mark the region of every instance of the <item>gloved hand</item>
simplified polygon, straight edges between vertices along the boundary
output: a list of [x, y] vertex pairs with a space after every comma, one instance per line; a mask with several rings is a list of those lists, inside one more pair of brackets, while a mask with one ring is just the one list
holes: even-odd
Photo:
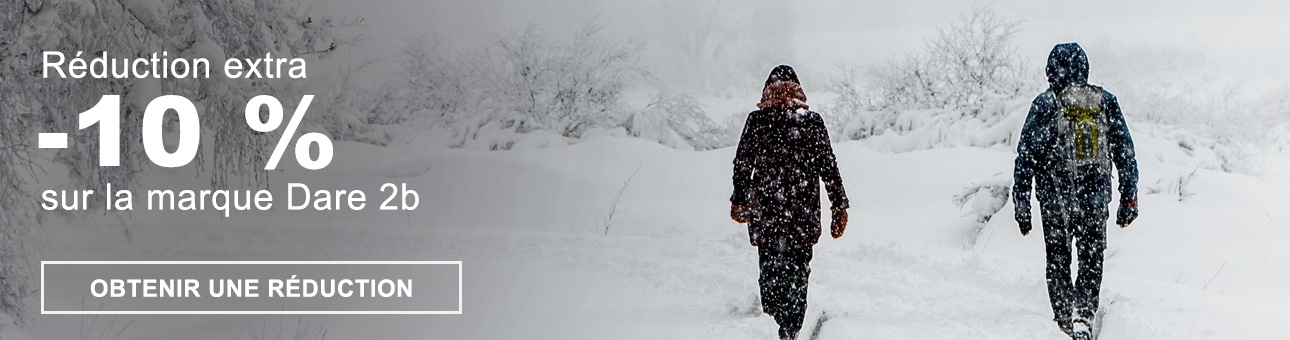
[[750, 222], [751, 216], [751, 210], [748, 206], [742, 205], [732, 204], [730, 214], [731, 218], [738, 223], [743, 224]]
[[1138, 202], [1136, 198], [1133, 199], [1121, 200], [1117, 213], [1116, 223], [1119, 227], [1124, 228], [1126, 227], [1134, 221], [1138, 215]]
[[1017, 217], [1017, 222], [1021, 233], [1023, 237], [1028, 235], [1028, 234], [1032, 229], [1032, 223], [1029, 216], [1022, 218], [1024, 217]]
[[1017, 207], [1015, 213], [1015, 220], [1017, 221], [1020, 231], [1023, 236], [1027, 236], [1032, 229], [1031, 215], [1028, 207]]
[[844, 234], [848, 221], [848, 214], [846, 209], [833, 208], [831, 211], [832, 220], [831, 227], [831, 235], [834, 239], [838, 239]]

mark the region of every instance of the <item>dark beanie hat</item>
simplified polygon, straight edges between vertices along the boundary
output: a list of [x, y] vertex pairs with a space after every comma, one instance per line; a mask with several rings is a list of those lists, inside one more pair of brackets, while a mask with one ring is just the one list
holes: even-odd
[[779, 81], [787, 81], [801, 85], [793, 68], [787, 65], [779, 65], [772, 70], [764, 86], [768, 86], [773, 83]]

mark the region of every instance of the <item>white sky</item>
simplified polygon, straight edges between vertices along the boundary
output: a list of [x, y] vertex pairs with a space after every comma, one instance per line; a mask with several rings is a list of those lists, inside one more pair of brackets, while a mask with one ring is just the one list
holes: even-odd
[[[640, 43], [644, 48], [642, 66], [664, 79], [672, 79], [670, 73], [694, 73], [678, 65], [708, 63], [697, 67], [750, 63], [767, 70], [774, 65], [740, 53], [752, 45], [783, 45], [785, 62], [795, 65], [804, 77], [834, 71], [839, 63], [864, 66], [918, 51], [937, 30], [971, 8], [971, 3], [959, 1], [839, 0], [802, 1], [780, 0], [710, 1], [666, 0], [651, 1], [609, 0], [532, 1], [528, 0], [381, 0], [359, 1], [318, 0], [326, 10], [365, 18], [364, 43], [341, 59], [379, 58], [393, 53], [406, 38], [429, 34], [450, 42], [452, 48], [474, 48], [488, 43], [497, 36], [513, 33], [535, 24], [557, 38], [594, 20], [606, 25], [609, 37]], [[1231, 0], [1227, 1], [1127, 1], [1105, 0], [1060, 1], [1000, 0], [989, 3], [1004, 18], [1023, 21], [1017, 41], [1019, 54], [1040, 63], [1055, 42], [1078, 41], [1089, 51], [1095, 79], [1102, 68], [1125, 70], [1160, 64], [1180, 68], [1207, 68], [1238, 75], [1283, 76], [1290, 53], [1290, 1]], [[704, 24], [744, 31], [727, 54], [709, 61], [697, 60], [676, 48], [685, 34]], [[389, 74], [394, 69], [388, 64], [372, 69], [378, 74]], [[788, 38], [767, 36], [764, 32], [784, 32]], [[677, 77], [684, 82], [694, 81], [695, 77]], [[765, 74], [754, 74], [749, 79], [761, 78]]]

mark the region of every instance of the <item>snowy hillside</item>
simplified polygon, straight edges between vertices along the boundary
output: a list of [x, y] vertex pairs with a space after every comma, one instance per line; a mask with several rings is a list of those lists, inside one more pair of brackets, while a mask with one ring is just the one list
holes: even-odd
[[[290, 170], [271, 178], [271, 187], [288, 182], [377, 184], [390, 180], [405, 181], [422, 193], [422, 207], [413, 213], [248, 213], [224, 219], [215, 214], [136, 213], [46, 218], [38, 232], [45, 260], [104, 259], [123, 260], [464, 260], [465, 314], [428, 317], [304, 316], [271, 317], [213, 316], [122, 316], [113, 321], [67, 316], [36, 316], [30, 330], [6, 329], [3, 338], [58, 339], [94, 338], [124, 329], [121, 339], [264, 339], [248, 332], [291, 334], [300, 328], [325, 329], [327, 339], [371, 338], [373, 330], [390, 339], [741, 339], [774, 337], [774, 320], [760, 313], [756, 297], [756, 254], [743, 227], [727, 218], [733, 150], [679, 151], [638, 139], [599, 136], [568, 146], [494, 152], [338, 143], [335, 163], [319, 173]], [[861, 141], [834, 145], [852, 202], [851, 225], [842, 240], [823, 239], [815, 248], [806, 334], [818, 332], [818, 339], [1064, 339], [1051, 320], [1043, 278], [1044, 254], [1040, 236], [1021, 237], [1011, 219], [1011, 204], [982, 227], [976, 223], [981, 204], [955, 205], [954, 197], [980, 183], [1009, 183], [1013, 154], [1001, 149], [951, 148], [893, 154], [870, 151]], [[1188, 168], [1164, 161], [1179, 152], [1175, 144], [1145, 136], [1138, 141], [1143, 185], [1142, 217], [1128, 229], [1111, 228], [1103, 296], [1109, 304], [1103, 339], [1256, 339], [1281, 337], [1290, 316], [1283, 308], [1290, 300], [1284, 289], [1290, 249], [1277, 244], [1290, 236], [1290, 157], [1281, 153], [1262, 177]], [[143, 186], [188, 187], [193, 173], [180, 170], [148, 177]], [[1167, 187], [1180, 171], [1192, 172], [1180, 202], [1178, 192], [1145, 189], [1155, 185]], [[44, 178], [40, 186], [58, 186], [59, 178]]]

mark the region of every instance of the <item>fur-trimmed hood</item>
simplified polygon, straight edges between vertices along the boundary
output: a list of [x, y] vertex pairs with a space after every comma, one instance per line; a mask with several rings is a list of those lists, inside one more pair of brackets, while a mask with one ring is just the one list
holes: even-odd
[[810, 109], [806, 102], [807, 99], [800, 85], [791, 81], [776, 81], [765, 86], [763, 92], [761, 102], [756, 106], [763, 109], [773, 107], [797, 109]]

